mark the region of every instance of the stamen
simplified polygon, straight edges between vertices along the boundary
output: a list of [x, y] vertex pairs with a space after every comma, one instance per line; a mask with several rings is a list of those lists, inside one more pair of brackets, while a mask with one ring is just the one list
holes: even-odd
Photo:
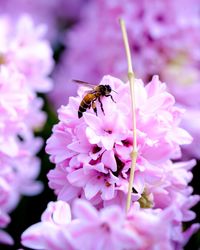
[[0, 65], [2, 65], [6, 63], [6, 59], [4, 55], [5, 54], [0, 53]]

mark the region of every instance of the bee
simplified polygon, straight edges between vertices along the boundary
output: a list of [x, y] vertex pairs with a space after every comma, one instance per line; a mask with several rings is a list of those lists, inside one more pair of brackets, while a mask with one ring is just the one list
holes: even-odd
[[75, 82], [81, 84], [83, 84], [92, 88], [92, 90], [87, 92], [87, 93], [83, 98], [80, 104], [78, 112], [78, 117], [81, 118], [86, 110], [92, 108], [96, 115], [97, 115], [97, 111], [96, 102], [97, 100], [100, 104], [101, 109], [104, 114], [105, 116], [105, 114], [102, 102], [101, 103], [101, 98], [105, 96], [106, 97], [110, 97], [112, 101], [116, 103], [113, 98], [111, 94], [110, 94], [112, 91], [116, 93], [118, 93], [111, 89], [110, 85], [97, 85], [95, 86], [86, 82], [79, 80], [72, 80]]

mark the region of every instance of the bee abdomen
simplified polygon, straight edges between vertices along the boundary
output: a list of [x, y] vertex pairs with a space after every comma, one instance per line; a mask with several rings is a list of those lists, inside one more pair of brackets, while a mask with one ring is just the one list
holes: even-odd
[[78, 112], [78, 118], [81, 118], [83, 114], [83, 112], [79, 111]]
[[78, 117], [81, 118], [84, 112], [89, 108], [90, 108], [91, 102], [87, 102], [84, 100], [83, 100], [80, 105], [79, 108], [78, 113]]

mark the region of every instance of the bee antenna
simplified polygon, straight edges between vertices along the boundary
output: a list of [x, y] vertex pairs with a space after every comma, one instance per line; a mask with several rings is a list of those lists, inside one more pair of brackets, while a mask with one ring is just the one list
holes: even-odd
[[111, 91], [116, 92], [114, 93], [119, 94], [114, 90]]

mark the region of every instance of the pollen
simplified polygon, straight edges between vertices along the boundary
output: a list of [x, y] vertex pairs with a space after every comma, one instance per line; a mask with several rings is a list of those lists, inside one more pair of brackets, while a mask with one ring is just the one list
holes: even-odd
[[0, 65], [5, 64], [6, 63], [6, 59], [4, 55], [1, 53], [0, 54]]
[[107, 181], [106, 180], [105, 185], [106, 187], [110, 187], [112, 185]]

